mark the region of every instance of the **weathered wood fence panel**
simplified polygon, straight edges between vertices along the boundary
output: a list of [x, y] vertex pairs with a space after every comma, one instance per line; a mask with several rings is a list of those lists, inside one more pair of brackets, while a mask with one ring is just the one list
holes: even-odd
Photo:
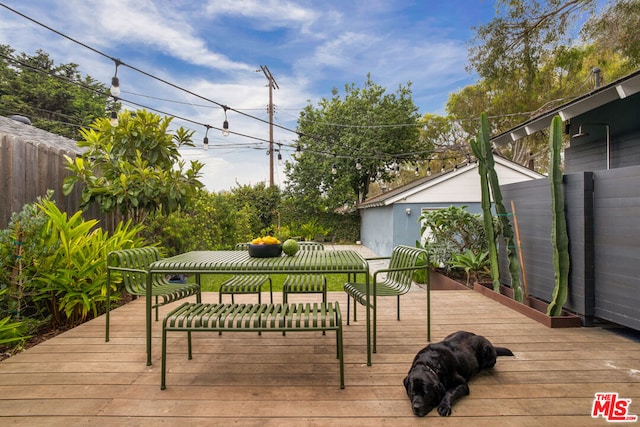
[[[35, 141], [18, 136], [6, 134], [0, 134], [0, 208], [0, 230], [8, 226], [12, 214], [21, 210], [24, 205], [36, 201], [37, 197], [46, 195], [49, 189], [54, 191], [53, 198], [60, 209], [72, 214], [78, 210], [81, 197], [80, 187], [76, 187], [69, 196], [64, 196], [62, 192], [63, 181], [69, 174], [65, 167], [64, 154], [73, 157], [81, 153], [80, 149], [70, 144], [59, 146], [46, 141]], [[96, 206], [84, 211], [84, 218], [102, 219]]]

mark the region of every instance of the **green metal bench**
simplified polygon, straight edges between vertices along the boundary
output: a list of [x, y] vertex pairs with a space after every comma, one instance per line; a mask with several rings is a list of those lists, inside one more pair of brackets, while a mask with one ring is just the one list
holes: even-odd
[[295, 304], [212, 304], [190, 303], [186, 302], [167, 314], [163, 321], [161, 361], [162, 361], [161, 386], [162, 391], [166, 388], [166, 373], [167, 333], [175, 331], [182, 332], [187, 332], [188, 346], [188, 358], [192, 360], [192, 351], [191, 332], [197, 332], [274, 332], [319, 331], [336, 330], [336, 340], [337, 356], [339, 360], [340, 382], [340, 388], [344, 389], [344, 367], [342, 321], [341, 314], [338, 302], [333, 303]]
[[[156, 322], [158, 318], [158, 307], [194, 295], [197, 301], [201, 302], [201, 291], [199, 283], [176, 283], [170, 282], [162, 275], [152, 275], [149, 279], [149, 264], [161, 259], [158, 247], [144, 247], [142, 248], [126, 249], [109, 252], [107, 256], [107, 284], [106, 307], [106, 324], [105, 341], [109, 342], [109, 317], [112, 288], [118, 280], [122, 281], [125, 291], [134, 296], [146, 297], [148, 280], [151, 279], [151, 294], [154, 301], [147, 301], [147, 316], [151, 317], [151, 311], [155, 307]], [[119, 279], [113, 278], [117, 273]], [[152, 333], [147, 329], [147, 334]]]
[[[283, 302], [288, 304], [288, 294], [304, 294], [313, 293], [322, 294], [322, 301], [326, 302], [327, 289], [326, 280], [326, 276], [322, 274], [290, 274], [285, 279], [283, 283]], [[324, 244], [317, 242], [298, 242], [300, 251], [311, 251], [324, 250]]]
[[[400, 320], [400, 296], [408, 292], [413, 282], [414, 273], [420, 269], [424, 270], [427, 283], [427, 340], [430, 341], [430, 298], [428, 260], [428, 255], [424, 249], [400, 245], [394, 248], [390, 257], [367, 258], [367, 261], [389, 259], [389, 264], [387, 268], [378, 270], [373, 274], [373, 280], [369, 288], [369, 305], [373, 311], [373, 352], [376, 352], [376, 322], [377, 318], [376, 309], [377, 297], [397, 296], [397, 320]], [[356, 321], [356, 301], [365, 307], [367, 303], [366, 283], [348, 282], [344, 286], [344, 290], [348, 294], [347, 303], [347, 325], [349, 325], [350, 303], [352, 297], [354, 301], [354, 321]]]
[[[234, 303], [234, 294], [257, 294], [259, 305], [261, 302], [261, 294], [263, 285], [268, 282], [269, 283], [270, 297], [270, 302], [273, 303], [273, 287], [272, 280], [269, 275], [263, 274], [252, 274], [243, 274], [235, 275], [221, 284], [219, 288], [219, 303], [222, 303], [222, 296], [226, 294], [231, 296], [231, 302]], [[249, 243], [240, 243], [236, 245], [236, 250], [248, 250]]]

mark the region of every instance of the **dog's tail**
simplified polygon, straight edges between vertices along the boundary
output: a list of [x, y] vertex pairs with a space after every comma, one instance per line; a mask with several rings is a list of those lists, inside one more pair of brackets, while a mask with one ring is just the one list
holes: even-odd
[[495, 347], [496, 352], [497, 356], [514, 356], [514, 355], [510, 349], [503, 347]]

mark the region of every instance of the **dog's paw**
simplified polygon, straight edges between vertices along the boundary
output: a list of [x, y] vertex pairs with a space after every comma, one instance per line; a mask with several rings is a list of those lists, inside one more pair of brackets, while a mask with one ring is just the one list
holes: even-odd
[[437, 410], [440, 416], [447, 417], [445, 416], [450, 416], [452, 412], [452, 409], [450, 405], [440, 404], [442, 405], [438, 406]]

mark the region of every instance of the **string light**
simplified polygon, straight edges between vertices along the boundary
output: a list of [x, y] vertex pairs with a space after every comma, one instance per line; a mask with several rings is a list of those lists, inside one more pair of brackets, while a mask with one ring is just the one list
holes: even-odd
[[115, 110], [111, 112], [110, 123], [112, 127], [117, 127], [119, 124], [118, 115], [116, 111]]
[[361, 159], [359, 157], [356, 161], [355, 167], [358, 171], [362, 169]]
[[208, 133], [208, 129], [209, 131], [210, 127], [209, 125], [205, 125], [206, 129], [205, 134], [203, 141], [203, 148], [206, 152], [208, 150], [209, 146]]
[[431, 171], [430, 164], [430, 160], [428, 160], [427, 163], [427, 176], [431, 176]]
[[337, 173], [337, 168], [335, 163], [333, 163], [332, 166], [331, 173], [334, 175], [338, 174]]
[[118, 98], [119, 97], [121, 93], [119, 79], [117, 76], [118, 68], [121, 63], [119, 60], [116, 59], [114, 60], [115, 64], [115, 72], [113, 77], [112, 78], [112, 83], [110, 89], [110, 93], [114, 98]]
[[[263, 122], [268, 123], [266, 120], [259, 118], [218, 103], [158, 77], [123, 62], [79, 41], [74, 39], [4, 5], [2, 5], [13, 12], [65, 38], [113, 61], [116, 67], [111, 86], [110, 92], [116, 101], [119, 101], [120, 89], [119, 79], [117, 75], [119, 66], [125, 66], [146, 76], [154, 79], [223, 108], [225, 115], [225, 119], [223, 123], [222, 132], [224, 136], [230, 135], [227, 111], [229, 109], [247, 117]], [[416, 123], [418, 124], [407, 123], [407, 124], [355, 126], [351, 125], [340, 125], [347, 127], [382, 127], [419, 125], [425, 127], [425, 123]], [[111, 112], [111, 124], [117, 127], [118, 123], [117, 111]], [[149, 109], [200, 125], [204, 125], [169, 113], [162, 112], [153, 108]], [[276, 124], [276, 126], [287, 131], [294, 132], [301, 136], [303, 136], [298, 132], [277, 124]], [[294, 156], [298, 158], [301, 156], [301, 147], [298, 145]], [[233, 132], [236, 135], [263, 141], [262, 139]], [[404, 153], [400, 156], [418, 155], [420, 152], [414, 153]], [[320, 155], [330, 155], [330, 153], [313, 151]], [[395, 172], [399, 172], [400, 168], [398, 165]], [[308, 136], [313, 139], [319, 139], [311, 135]], [[354, 158], [350, 156], [340, 156], [346, 158]], [[427, 174], [431, 173], [428, 166]], [[130, 101], [130, 103], [140, 106], [140, 105]], [[216, 126], [211, 128], [219, 130]], [[376, 160], [382, 160], [378, 156]], [[444, 160], [442, 170], [444, 171]]]
[[227, 118], [227, 111], [228, 107], [226, 105], [222, 106], [222, 107], [224, 111], [225, 118], [223, 122], [223, 126], [222, 135], [226, 137], [227, 136], [229, 135], [229, 124]]

